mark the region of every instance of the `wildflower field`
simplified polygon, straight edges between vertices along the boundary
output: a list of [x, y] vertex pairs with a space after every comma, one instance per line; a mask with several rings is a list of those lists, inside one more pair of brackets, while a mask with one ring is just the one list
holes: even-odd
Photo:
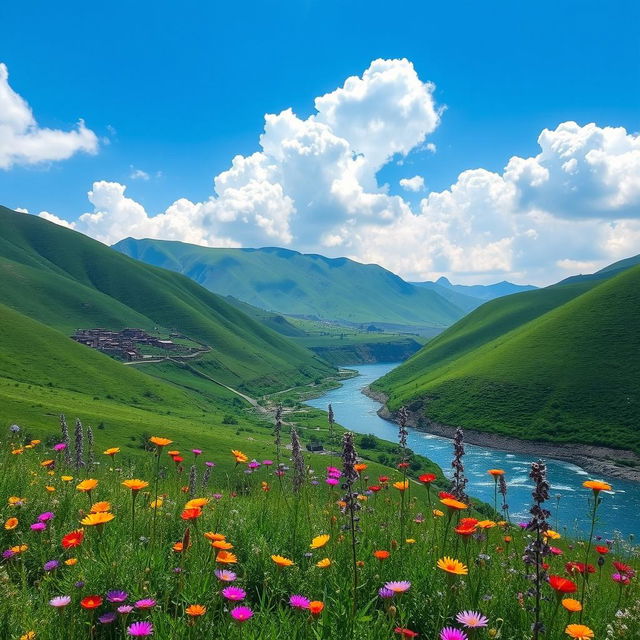
[[533, 639], [640, 639], [640, 615], [637, 550], [621, 540], [604, 540], [598, 534], [598, 505], [614, 487], [597, 480], [585, 482], [580, 496], [594, 526], [586, 540], [567, 539], [552, 529], [546, 505], [549, 488], [543, 461], [532, 465], [533, 490], [530, 517], [525, 521], [512, 521], [508, 507], [509, 480], [501, 469], [486, 469], [496, 484], [494, 505], [474, 507], [467, 496], [473, 492], [464, 475], [464, 447], [460, 431], [454, 443], [452, 484], [438, 487], [435, 473], [411, 477], [404, 425], [400, 426], [397, 464], [386, 476], [373, 475], [358, 455], [350, 432], [313, 470], [305, 461], [295, 429], [291, 429], [291, 446], [283, 446], [280, 421], [276, 422], [273, 460], [254, 460], [250, 448], [213, 451], [186, 449], [161, 434], [151, 437], [143, 460], [126, 461], [117, 443], [103, 451], [93, 451], [79, 423], [72, 439], [64, 422], [58, 443], [48, 447], [38, 440], [24, 440], [17, 426], [3, 440], [0, 463], [2, 562], [0, 569], [0, 639], [70, 640], [151, 637], [163, 639], [234, 638], [276, 640], [352, 638], [364, 639], [421, 638], [430, 640]]

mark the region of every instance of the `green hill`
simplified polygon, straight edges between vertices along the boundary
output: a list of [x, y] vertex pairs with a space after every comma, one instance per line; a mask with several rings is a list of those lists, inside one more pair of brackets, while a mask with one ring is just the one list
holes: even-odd
[[230, 304], [182, 275], [140, 263], [125, 256], [94, 240], [36, 217], [0, 208], [0, 298], [3, 304], [68, 336], [77, 328], [104, 327], [115, 330], [133, 326], [149, 330], [157, 326], [177, 330], [192, 339], [210, 346], [213, 350], [192, 364], [194, 368], [230, 386], [252, 392], [262, 392], [304, 383], [332, 372], [332, 368], [305, 349], [250, 318]]
[[376, 265], [364, 265], [345, 258], [334, 259], [277, 248], [247, 249], [210, 248], [175, 242], [126, 238], [113, 247], [119, 251], [144, 262], [182, 273], [211, 291], [227, 296], [231, 295], [256, 307], [289, 315], [352, 324], [374, 323], [385, 328], [408, 327], [430, 329], [447, 327], [464, 315], [466, 311], [431, 290], [409, 284], [394, 274]]
[[373, 388], [388, 395], [388, 407], [393, 410], [405, 403], [434, 421], [529, 439], [609, 445], [640, 451], [640, 397], [638, 384], [640, 369], [640, 265], [623, 271], [612, 270], [612, 276], [604, 280], [585, 279], [510, 296], [485, 304], [432, 341], [411, 359], [374, 384]]

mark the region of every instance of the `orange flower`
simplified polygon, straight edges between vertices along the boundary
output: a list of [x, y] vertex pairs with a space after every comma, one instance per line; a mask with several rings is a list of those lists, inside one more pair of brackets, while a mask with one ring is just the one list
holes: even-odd
[[330, 559], [328, 558], [324, 558], [322, 559], [315, 564], [319, 568], [326, 568], [330, 567], [332, 563]]
[[400, 481], [393, 483], [393, 487], [399, 490], [399, 491], [403, 491], [407, 490], [409, 486], [409, 482], [407, 480], [403, 481]]
[[376, 550], [372, 553], [374, 557], [380, 560], [383, 560], [389, 558], [390, 554], [390, 552], [385, 550]]
[[271, 555], [271, 558], [274, 563], [280, 567], [288, 567], [296, 564], [291, 560], [285, 557], [278, 555]]
[[108, 522], [109, 522], [115, 518], [114, 514], [107, 512], [100, 512], [96, 513], [91, 513], [81, 520], [81, 524], [88, 526], [96, 526], [103, 525]]
[[433, 509], [433, 511], [432, 512], [434, 517], [440, 517], [444, 516], [444, 512], [438, 509]]
[[443, 498], [439, 501], [452, 510], [462, 510], [467, 508], [469, 506], [453, 498]]
[[121, 483], [121, 484], [135, 493], [149, 486], [148, 482], [138, 479], [127, 479]]
[[168, 452], [167, 450], [167, 455], [168, 455], [172, 457], [177, 456], [179, 456], [180, 452], [179, 450], [169, 450]]
[[202, 509], [198, 508], [193, 508], [189, 509], [185, 509], [182, 511], [181, 518], [184, 520], [192, 520], [196, 519], [202, 515]]
[[150, 438], [150, 442], [155, 445], [159, 448], [170, 445], [173, 441], [169, 439], [166, 438], [154, 436]]
[[67, 566], [73, 566], [77, 564], [78, 560], [77, 558], [70, 558], [66, 560], [65, 559], [64, 564]]
[[468, 575], [468, 567], [458, 560], [445, 556], [437, 561], [437, 567], [450, 574], [457, 575]]
[[611, 491], [612, 489], [611, 485], [605, 482], [596, 480], [590, 480], [583, 482], [583, 487], [591, 489], [596, 493], [603, 490], [607, 491]]
[[107, 501], [101, 501], [94, 503], [91, 507], [90, 512], [94, 513], [105, 512], [109, 512], [111, 509], [111, 504]]
[[80, 482], [76, 487], [77, 490], [83, 492], [87, 492], [91, 491], [96, 488], [98, 484], [98, 480], [94, 479], [87, 479]]
[[594, 633], [590, 628], [585, 625], [579, 624], [570, 624], [566, 626], [565, 632], [567, 635], [575, 640], [590, 640], [594, 637]]
[[104, 451], [103, 454], [106, 455], [110, 456], [113, 458], [116, 454], [120, 452], [120, 448], [116, 447], [112, 447]]
[[22, 545], [17, 545], [10, 548], [13, 552], [18, 554], [27, 551], [29, 547], [25, 544], [20, 544]]
[[313, 538], [309, 548], [314, 549], [318, 549], [323, 547], [327, 544], [330, 539], [330, 535], [326, 534], [322, 534]]
[[207, 609], [205, 606], [196, 604], [195, 605], [191, 605], [184, 610], [186, 614], [192, 617], [198, 617], [203, 615], [206, 613]]
[[470, 536], [475, 533], [476, 529], [476, 523], [461, 523], [454, 528], [455, 532], [463, 536]]
[[238, 450], [231, 450], [231, 452], [235, 459], [236, 463], [237, 464], [244, 463], [248, 462], [248, 458], [242, 451]]
[[36, 640], [37, 636], [35, 631], [29, 631], [24, 634], [20, 636], [19, 640]]
[[582, 610], [582, 606], [579, 600], [571, 598], [564, 598], [561, 602], [562, 606], [569, 612], [578, 612]]
[[46, 485], [45, 488], [45, 489], [47, 492], [52, 493], [56, 491], [56, 489], [55, 487], [50, 485]]
[[3, 527], [7, 530], [12, 530], [16, 528], [19, 522], [17, 518], [13, 517], [8, 518]]
[[356, 472], [360, 473], [365, 470], [367, 469], [367, 464], [363, 463], [356, 463], [353, 468]]
[[55, 464], [55, 460], [51, 459], [49, 459], [41, 462], [40, 465], [43, 467], [49, 467], [54, 465]]
[[220, 550], [216, 557], [216, 562], [223, 564], [233, 564], [237, 563], [237, 557], [236, 555], [225, 550]]
[[63, 548], [66, 549], [77, 547], [82, 543], [84, 536], [84, 529], [77, 529], [65, 535], [62, 539], [61, 543]]
[[211, 541], [211, 546], [217, 549], [227, 550], [231, 550], [234, 546], [230, 543], [225, 540], [217, 540], [212, 542]]
[[80, 605], [85, 609], [90, 610], [100, 607], [103, 601], [102, 597], [98, 595], [91, 595], [84, 598], [80, 601]]
[[226, 539], [226, 536], [223, 534], [211, 532], [204, 532], [204, 537], [211, 541], [222, 541]]
[[205, 506], [209, 503], [209, 498], [197, 498], [190, 500], [186, 503], [185, 508], [186, 509], [201, 508]]
[[73, 476], [63, 475], [59, 478], [64, 482], [70, 482], [73, 480]]
[[308, 608], [312, 615], [316, 616], [318, 615], [323, 611], [324, 607], [324, 603], [321, 601], [311, 601]]
[[496, 478], [505, 474], [505, 471], [501, 469], [489, 469], [487, 473]]

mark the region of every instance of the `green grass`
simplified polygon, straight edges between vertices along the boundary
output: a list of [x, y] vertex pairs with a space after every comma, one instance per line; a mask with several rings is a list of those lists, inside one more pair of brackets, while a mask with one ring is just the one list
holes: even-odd
[[372, 388], [388, 393], [391, 410], [407, 404], [435, 421], [534, 440], [596, 444], [640, 451], [640, 399], [637, 382], [640, 378], [640, 267], [636, 266], [603, 281], [587, 281], [519, 294], [488, 303], [436, 338], [408, 362], [375, 383]]
[[32, 216], [0, 208], [0, 299], [6, 305], [69, 336], [75, 329], [100, 326], [112, 329], [134, 326], [152, 330], [157, 326], [177, 330], [192, 339], [213, 347], [197, 364], [218, 377], [227, 384], [257, 391], [286, 387], [331, 373], [331, 368], [311, 353], [250, 318], [234, 307], [184, 276], [135, 261], [85, 236]]
[[176, 242], [127, 238], [113, 246], [121, 252], [148, 263], [183, 273], [210, 290], [226, 296], [231, 295], [256, 307], [293, 316], [302, 316], [351, 324], [376, 323], [427, 328], [444, 328], [464, 315], [464, 311], [433, 291], [407, 283], [397, 276], [377, 265], [363, 265], [345, 258], [330, 259], [317, 255], [307, 255], [284, 249], [271, 248], [255, 249], [234, 249], [208, 248]]

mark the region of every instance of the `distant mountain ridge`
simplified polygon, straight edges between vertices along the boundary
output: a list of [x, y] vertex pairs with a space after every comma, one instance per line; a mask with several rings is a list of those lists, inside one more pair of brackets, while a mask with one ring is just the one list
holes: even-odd
[[468, 311], [434, 291], [413, 285], [378, 265], [365, 265], [346, 258], [329, 258], [316, 254], [306, 254], [276, 247], [231, 249], [202, 247], [179, 242], [128, 238], [113, 245], [114, 249], [143, 262], [182, 273], [211, 291], [224, 296], [232, 296], [255, 307], [288, 315], [334, 321], [352, 325], [378, 323], [388, 326], [442, 330], [464, 315]]
[[435, 281], [415, 282], [411, 284], [429, 288], [441, 293], [441, 289], [448, 289], [466, 297], [483, 301], [487, 301], [512, 294], [537, 289], [532, 285], [520, 285], [505, 281], [500, 282], [488, 285], [466, 285], [452, 284], [447, 277], [442, 276]]

